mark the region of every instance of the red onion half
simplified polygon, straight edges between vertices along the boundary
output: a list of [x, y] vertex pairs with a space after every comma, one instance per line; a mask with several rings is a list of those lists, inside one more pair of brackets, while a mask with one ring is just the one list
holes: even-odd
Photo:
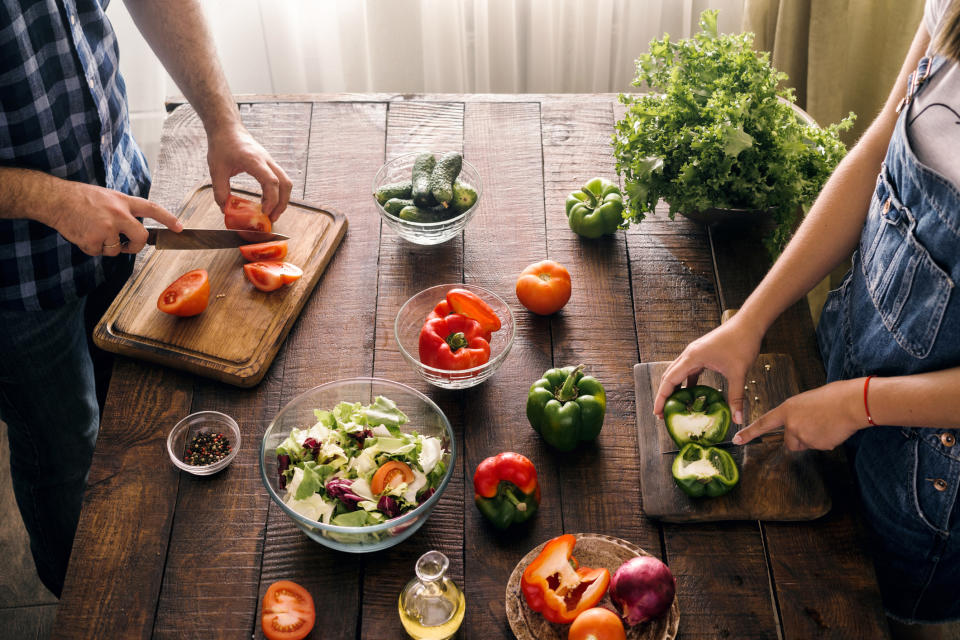
[[609, 595], [622, 617], [628, 625], [635, 625], [662, 616], [670, 607], [675, 597], [675, 581], [668, 567], [657, 558], [650, 556], [640, 556], [631, 559], [621, 565], [614, 574], [610, 582]]

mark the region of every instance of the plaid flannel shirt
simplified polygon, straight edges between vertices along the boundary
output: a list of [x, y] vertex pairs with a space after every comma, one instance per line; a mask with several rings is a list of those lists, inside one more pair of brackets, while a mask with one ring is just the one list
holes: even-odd
[[[100, 185], [132, 195], [147, 197], [150, 181], [148, 166], [130, 131], [125, 86], [119, 73], [117, 40], [104, 11], [109, 0], [0, 0], [0, 166], [38, 170], [64, 179]], [[55, 308], [86, 294], [104, 281], [114, 268], [115, 258], [89, 257], [50, 227], [28, 219], [0, 219], [0, 309], [32, 311]]]

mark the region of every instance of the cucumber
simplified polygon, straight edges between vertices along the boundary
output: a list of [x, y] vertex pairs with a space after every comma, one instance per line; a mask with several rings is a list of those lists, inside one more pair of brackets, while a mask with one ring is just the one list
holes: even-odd
[[457, 152], [447, 152], [436, 163], [431, 176], [431, 192], [437, 202], [444, 207], [448, 207], [453, 199], [453, 185], [462, 168], [462, 155]]
[[458, 180], [453, 184], [453, 199], [451, 204], [452, 210], [458, 214], [466, 211], [476, 203], [478, 196], [476, 190], [468, 183]]
[[452, 217], [453, 213], [440, 209], [428, 209], [413, 205], [404, 207], [400, 210], [398, 217], [403, 220], [411, 222], [428, 223], [440, 222]]
[[436, 204], [430, 190], [432, 173], [436, 163], [434, 156], [430, 153], [422, 153], [417, 156], [414, 163], [412, 171], [412, 197], [416, 205], [422, 207], [428, 207]]
[[407, 199], [411, 197], [412, 184], [410, 180], [383, 185], [373, 193], [378, 202], [382, 205], [392, 198], [403, 198]]
[[408, 198], [407, 199], [399, 198], [392, 198], [382, 205], [385, 210], [396, 217], [404, 207], [411, 206], [413, 205], [413, 200]]

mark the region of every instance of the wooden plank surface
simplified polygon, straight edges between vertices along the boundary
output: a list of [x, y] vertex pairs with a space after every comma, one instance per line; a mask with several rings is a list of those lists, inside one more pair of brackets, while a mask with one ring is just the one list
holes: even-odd
[[[694, 522], [736, 520], [769, 520], [784, 521], [813, 520], [826, 514], [831, 508], [831, 499], [820, 470], [820, 453], [812, 451], [792, 452], [786, 450], [780, 437], [727, 449], [739, 466], [740, 482], [729, 494], [713, 499], [694, 499], [687, 496], [674, 483], [671, 472], [677, 446], [671, 438], [663, 421], [653, 415], [653, 400], [669, 361], [636, 364], [637, 421], [644, 506], [647, 516], [671, 522]], [[792, 359], [784, 354], [762, 354], [746, 376], [747, 395], [744, 404], [744, 419], [749, 422], [799, 392]], [[726, 392], [726, 381], [716, 372], [705, 371], [699, 382]], [[734, 424], [724, 440], [729, 441], [736, 429]]]

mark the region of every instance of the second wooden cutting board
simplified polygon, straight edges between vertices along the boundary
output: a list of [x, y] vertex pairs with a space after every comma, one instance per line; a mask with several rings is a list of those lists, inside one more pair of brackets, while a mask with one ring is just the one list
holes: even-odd
[[[344, 235], [347, 223], [344, 215], [292, 200], [272, 230], [290, 237], [286, 260], [301, 267], [304, 275], [288, 287], [267, 293], [255, 289], [245, 278], [242, 266], [245, 262], [237, 249], [199, 250], [155, 250], [124, 287], [94, 330], [95, 343], [105, 350], [186, 370], [242, 387], [253, 386], [261, 380]], [[179, 319], [159, 311], [155, 303], [162, 291], [180, 275], [198, 267], [208, 270], [211, 289], [209, 305], [199, 316]], [[211, 185], [203, 185], [188, 196], [177, 215], [186, 228], [224, 229], [223, 215], [214, 200]], [[259, 194], [234, 189], [233, 194], [259, 202]]]
[[[740, 467], [740, 482], [729, 494], [716, 498], [690, 498], [672, 481], [671, 468], [677, 447], [670, 437], [663, 421], [652, 414], [653, 403], [660, 380], [669, 362], [640, 363], [634, 367], [641, 473], [641, 490], [644, 513], [649, 517], [671, 522], [738, 520], [794, 521], [815, 519], [826, 514], [831, 509], [831, 499], [821, 472], [818, 451], [789, 452], [779, 440], [726, 447]], [[746, 424], [799, 392], [792, 359], [786, 354], [762, 354], [746, 378], [744, 417]], [[701, 383], [723, 390], [725, 380], [715, 372], [705, 371], [700, 378]], [[739, 426], [732, 424], [726, 440], [731, 438]]]

